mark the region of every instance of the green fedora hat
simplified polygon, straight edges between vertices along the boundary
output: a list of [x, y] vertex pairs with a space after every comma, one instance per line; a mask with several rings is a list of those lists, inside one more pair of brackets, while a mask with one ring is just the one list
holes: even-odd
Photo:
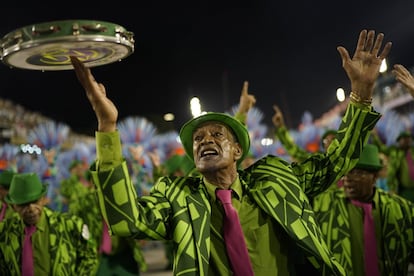
[[16, 173], [12, 171], [8, 170], [3, 170], [5, 171], [0, 172], [0, 186], [2, 186], [8, 189], [10, 187], [10, 183], [11, 183], [13, 177]]
[[243, 152], [242, 157], [238, 160], [238, 164], [248, 155], [250, 147], [250, 139], [248, 131], [246, 127], [239, 121], [230, 115], [223, 113], [209, 112], [199, 116], [192, 119], [183, 125], [180, 131], [179, 135], [185, 151], [188, 156], [192, 160], [194, 160], [193, 153], [193, 134], [196, 129], [202, 124], [209, 121], [215, 121], [227, 125], [234, 133], [238, 141], [242, 148]]
[[321, 137], [321, 141], [323, 141], [327, 136], [331, 135], [335, 135], [337, 134], [337, 130], [331, 129], [327, 129], [323, 134]]
[[378, 147], [372, 144], [368, 144], [366, 145], [365, 145], [357, 164], [356, 164], [355, 168], [357, 168], [369, 171], [377, 171], [381, 169], [383, 167], [380, 161]]
[[409, 137], [412, 137], [411, 133], [408, 131], [402, 131], [398, 136], [396, 139], [397, 143], [401, 138]]
[[17, 174], [12, 179], [8, 194], [6, 195], [5, 200], [7, 203], [20, 205], [36, 201], [46, 194], [47, 189], [47, 185], [43, 184], [36, 173], [23, 173]]

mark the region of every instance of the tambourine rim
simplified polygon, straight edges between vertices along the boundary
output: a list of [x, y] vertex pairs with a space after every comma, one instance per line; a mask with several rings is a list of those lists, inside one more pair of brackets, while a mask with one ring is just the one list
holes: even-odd
[[[75, 37], [71, 36], [67, 36], [56, 39], [57, 38], [49, 39], [45, 39], [33, 40], [25, 42], [3, 49], [1, 58], [3, 59], [7, 56], [13, 53], [18, 51], [36, 47], [36, 46], [57, 43], [66, 42], [70, 43], [77, 42], [83, 42], [87, 41], [96, 42], [110, 42], [116, 44], [122, 44], [132, 49], [132, 53], [134, 48], [134, 43], [126, 39], [123, 40], [111, 38], [109, 40], [107, 36], [103, 36], [93, 35], [94, 39], [90, 39], [91, 35], [80, 35]], [[130, 43], [124, 43], [124, 41], [128, 42]], [[9, 51], [10, 48], [13, 49]], [[85, 37], [85, 39], [82, 38]]]
[[[32, 70], [45, 71], [57, 71], [70, 70], [74, 68], [71, 64], [56, 66], [38, 66], [27, 64], [21, 64], [12, 60], [18, 58], [17, 55], [25, 55], [28, 51], [32, 50], [36, 50], [36, 47], [27, 47], [29, 48], [22, 49], [22, 48], [17, 51], [10, 52], [8, 55], [2, 58], [2, 62], [11, 68], [15, 68]], [[126, 52], [117, 58], [103, 59], [91, 61], [84, 61], [89, 67], [93, 67], [100, 66], [120, 61], [133, 54], [134, 50], [133, 48], [121, 43], [113, 43], [109, 41], [97, 41], [111, 45], [116, 45], [110, 47], [121, 47]], [[49, 45], [44, 43], [38, 44], [38, 46], [42, 47], [46, 47]], [[74, 41], [75, 43], [77, 42], [81, 43], [86, 42], [86, 43], [95, 41], [87, 40], [89, 41]], [[53, 45], [52, 43], [48, 43], [51, 45]], [[68, 44], [69, 42], [66, 40]]]
[[29, 35], [29, 40], [16, 41], [7, 45], [0, 46], [0, 60], [9, 67], [14, 68], [48, 71], [65, 70], [73, 69], [72, 65], [52, 66], [39, 66], [28, 63], [20, 63], [15, 61], [22, 56], [32, 53], [36, 55], [36, 51], [40, 52], [44, 47], [58, 47], [65, 48], [70, 50], [76, 47], [76, 43], [92, 43], [86, 47], [95, 48], [94, 43], [104, 43], [107, 47], [115, 49], [121, 49], [122, 54], [117, 56], [117, 58], [113, 58], [98, 60], [87, 62], [90, 67], [98, 66], [107, 64], [122, 60], [131, 55], [134, 51], [134, 45], [133, 32], [126, 30], [126, 28], [118, 24], [106, 21], [79, 19], [73, 20], [66, 20], [43, 22], [29, 25], [13, 30], [0, 39], [0, 42], [8, 40], [20, 32], [25, 33], [33, 28], [42, 27], [45, 25], [59, 25], [71, 23], [78, 23], [83, 25], [88, 24], [100, 24], [107, 27], [111, 30], [120, 30], [113, 33], [91, 33], [67, 34], [63, 36], [51, 36], [33, 38]]

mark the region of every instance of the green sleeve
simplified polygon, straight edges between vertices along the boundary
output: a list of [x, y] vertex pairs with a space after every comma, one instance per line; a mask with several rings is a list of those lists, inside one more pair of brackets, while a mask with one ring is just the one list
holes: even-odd
[[290, 135], [286, 127], [284, 126], [276, 129], [275, 134], [277, 138], [278, 138], [283, 146], [291, 157], [295, 159], [298, 163], [306, 159], [310, 156], [310, 153], [303, 149], [298, 146]]
[[312, 198], [328, 188], [339, 180], [344, 175], [355, 166], [359, 159], [362, 149], [367, 142], [371, 131], [381, 116], [371, 108], [362, 108], [350, 103], [343, 117], [335, 139], [331, 143], [326, 153], [311, 154], [311, 156], [300, 164], [293, 163], [293, 170], [298, 177], [303, 189], [310, 198]]
[[119, 132], [115, 131], [116, 132], [96, 132], [96, 150], [97, 154], [96, 161], [96, 165], [98, 170], [106, 171], [121, 164], [123, 160], [122, 153], [122, 147]]

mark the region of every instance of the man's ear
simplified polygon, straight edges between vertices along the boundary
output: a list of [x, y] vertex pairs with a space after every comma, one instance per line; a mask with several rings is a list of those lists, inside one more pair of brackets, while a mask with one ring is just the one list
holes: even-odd
[[241, 145], [238, 143], [236, 143], [234, 149], [233, 148], [234, 154], [234, 156], [236, 161], [240, 159], [242, 157], [243, 153], [243, 151]]

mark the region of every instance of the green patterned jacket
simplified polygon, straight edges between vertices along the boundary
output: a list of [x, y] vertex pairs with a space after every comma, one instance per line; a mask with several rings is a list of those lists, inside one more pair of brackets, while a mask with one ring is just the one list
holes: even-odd
[[[332, 254], [325, 243], [308, 198], [319, 194], [355, 165], [372, 129], [381, 116], [372, 110], [360, 109], [350, 103], [337, 135], [338, 139], [333, 141], [326, 155], [321, 154], [313, 156], [301, 163], [288, 164], [279, 157], [269, 156], [258, 161], [246, 171], [239, 171], [241, 183], [260, 208], [282, 226], [288, 235], [301, 247], [311, 263], [321, 271], [321, 275], [345, 275], [344, 271]], [[173, 240], [175, 248], [174, 275], [208, 275], [210, 255], [210, 225], [211, 207], [208, 194], [201, 177], [164, 177], [159, 179], [152, 189], [150, 195], [138, 198], [130, 179], [126, 163], [105, 171], [99, 171], [98, 162], [91, 167], [93, 180], [97, 187], [99, 202], [104, 216], [114, 234], [134, 237], [138, 239]]]
[[[98, 263], [98, 258], [96, 250], [93, 244], [83, 237], [83, 229], [84, 223], [80, 218], [66, 214], [56, 212], [44, 206], [43, 210], [49, 225], [49, 237], [50, 271], [50, 275], [56, 276], [93, 275], [96, 271]], [[21, 262], [22, 242], [24, 233], [23, 224], [19, 216], [15, 216], [0, 222], [0, 275], [13, 275], [17, 276], [21, 275]]]
[[[376, 189], [376, 193], [373, 200], [375, 207], [379, 208], [380, 222], [374, 221], [380, 224], [382, 244], [381, 242], [382, 257], [380, 260], [381, 275], [407, 275], [409, 263], [414, 261], [414, 204], [411, 202], [401, 197], [392, 195], [380, 189]], [[351, 260], [351, 236], [349, 215], [347, 205], [348, 200], [345, 197], [343, 188], [333, 191], [321, 194], [318, 199], [314, 204], [314, 210], [321, 227], [323, 233], [326, 237], [328, 246], [338, 260], [350, 276], [354, 275]]]

